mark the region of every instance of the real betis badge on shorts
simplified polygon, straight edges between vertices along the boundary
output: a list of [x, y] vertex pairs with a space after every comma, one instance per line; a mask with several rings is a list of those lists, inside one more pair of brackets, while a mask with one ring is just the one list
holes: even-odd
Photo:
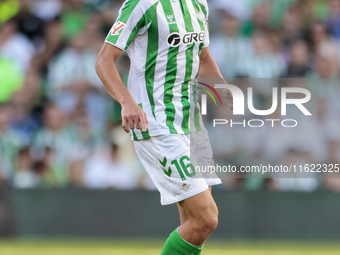
[[188, 191], [190, 187], [191, 186], [187, 184], [183, 184], [181, 189], [185, 191]]

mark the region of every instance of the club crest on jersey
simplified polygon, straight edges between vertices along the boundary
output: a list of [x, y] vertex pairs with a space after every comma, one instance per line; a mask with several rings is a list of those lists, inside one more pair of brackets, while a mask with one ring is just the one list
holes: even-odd
[[113, 25], [111, 35], [119, 35], [119, 32], [127, 25], [122, 22], [119, 21], [117, 22]]
[[204, 14], [200, 12], [200, 11], [196, 9], [196, 15], [198, 19], [202, 21], [206, 19], [205, 18]]
[[199, 10], [196, 9], [196, 14], [197, 18], [201, 20], [202, 18], [202, 16]]
[[176, 47], [180, 45], [180, 44], [189, 45], [195, 43], [202, 43], [204, 42], [205, 32], [203, 31], [199, 33], [197, 32], [193, 32], [184, 34], [183, 36], [176, 32], [169, 35], [167, 39], [167, 42], [170, 47]]

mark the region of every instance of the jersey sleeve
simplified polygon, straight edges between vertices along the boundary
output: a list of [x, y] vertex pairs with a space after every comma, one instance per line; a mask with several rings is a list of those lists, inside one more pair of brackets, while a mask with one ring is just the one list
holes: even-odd
[[209, 22], [208, 20], [205, 24], [205, 32], [204, 43], [204, 47], [208, 47], [210, 44], [210, 37], [209, 28], [210, 30], [209, 26]]
[[126, 0], [121, 8], [116, 22], [115, 22], [106, 38], [105, 42], [112, 44], [120, 49], [125, 51], [130, 45], [139, 32], [145, 25], [145, 11], [142, 4], [140, 0]]
[[210, 32], [209, 23], [209, 9], [208, 4], [206, 0], [198, 0], [199, 4], [201, 9], [204, 14], [205, 18], [204, 23], [205, 30], [204, 47], [208, 47], [210, 43], [210, 35], [209, 30]]

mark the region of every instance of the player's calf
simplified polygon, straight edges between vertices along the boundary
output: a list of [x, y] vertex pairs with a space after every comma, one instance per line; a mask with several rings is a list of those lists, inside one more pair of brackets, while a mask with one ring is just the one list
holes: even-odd
[[193, 255], [200, 254], [203, 243], [216, 228], [218, 223], [218, 210], [209, 190], [207, 190], [195, 196], [180, 202], [179, 205], [180, 211], [188, 220], [172, 233], [167, 240], [163, 248], [161, 255], [167, 255], [184, 254]]

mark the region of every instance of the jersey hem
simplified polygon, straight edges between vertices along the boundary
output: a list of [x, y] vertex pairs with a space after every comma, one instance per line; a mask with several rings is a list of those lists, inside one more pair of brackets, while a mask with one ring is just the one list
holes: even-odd
[[125, 53], [126, 49], [125, 51], [125, 46], [122, 45], [117, 43], [116, 44], [111, 42], [107, 40], [105, 40], [105, 44], [106, 43], [110, 44], [124, 51]]
[[222, 184], [222, 182], [220, 178], [205, 178], [207, 185], [210, 186], [218, 185]]
[[148, 139], [152, 137], [156, 137], [166, 135], [172, 135], [170, 134], [177, 135], [187, 135], [193, 133], [190, 131], [186, 132], [182, 132], [172, 133], [167, 130], [168, 131], [162, 132], [158, 132], [150, 134], [150, 130], [149, 133], [149, 135], [146, 135], [144, 132], [144, 136], [142, 138], [138, 138], [136, 135], [136, 137], [132, 134], [130, 132], [131, 140], [134, 141], [140, 141], [146, 139]]
[[161, 205], [168, 205], [176, 203], [184, 200], [194, 196], [201, 193], [205, 191], [209, 188], [207, 184], [205, 186], [191, 191], [191, 192], [177, 196], [173, 198], [169, 199], [161, 200]]

